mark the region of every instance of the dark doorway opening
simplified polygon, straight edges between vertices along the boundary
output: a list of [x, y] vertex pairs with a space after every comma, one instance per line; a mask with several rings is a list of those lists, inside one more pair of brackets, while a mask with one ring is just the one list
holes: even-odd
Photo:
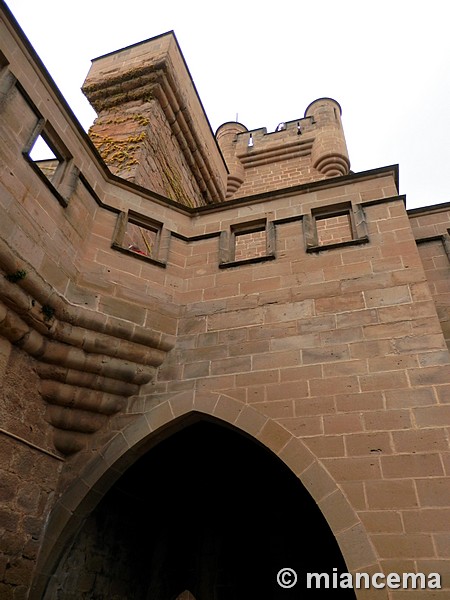
[[[333, 568], [339, 573], [348, 571], [335, 539], [318, 507], [298, 479], [279, 459], [256, 442], [231, 429], [210, 421], [201, 421], [188, 426], [157, 445], [135, 463], [105, 496], [90, 516], [61, 560], [45, 598], [104, 600], [174, 600], [185, 590], [189, 590], [196, 600], [290, 600], [302, 598], [320, 598], [337, 590], [306, 588], [306, 573], [311, 572], [329, 573], [331, 588]], [[277, 584], [277, 572], [288, 567], [297, 571], [298, 581], [294, 588], [284, 589]], [[338, 589], [339, 598], [356, 599], [353, 590]]]

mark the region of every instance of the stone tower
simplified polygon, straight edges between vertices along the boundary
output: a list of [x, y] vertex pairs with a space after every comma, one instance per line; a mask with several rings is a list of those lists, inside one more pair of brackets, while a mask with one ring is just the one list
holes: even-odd
[[[308, 573], [368, 578], [370, 585], [338, 590], [345, 598], [399, 600], [409, 594], [425, 600], [448, 597], [450, 552], [449, 355], [450, 206], [445, 204], [407, 211], [398, 189], [398, 166], [387, 166], [360, 173], [351, 173], [338, 102], [327, 97], [313, 101], [299, 119], [280, 124], [274, 132], [226, 122], [213, 135], [173, 32], [95, 59], [83, 87], [98, 115], [88, 136], [82, 129], [3, 1], [0, 25], [0, 332], [1, 598], [35, 600], [104, 598], [234, 600], [262, 597], [272, 600], [324, 593], [307, 587]], [[287, 566], [297, 572], [297, 585], [288, 591], [277, 584], [277, 573]], [[35, 160], [33, 149], [39, 140], [48, 144], [47, 160]], [[409, 592], [414, 575], [419, 590]]]

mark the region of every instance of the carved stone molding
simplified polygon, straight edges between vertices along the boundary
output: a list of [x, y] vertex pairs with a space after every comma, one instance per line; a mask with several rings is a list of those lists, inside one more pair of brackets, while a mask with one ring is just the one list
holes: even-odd
[[[205, 203], [219, 203], [225, 201], [226, 181], [226, 168], [215, 147], [209, 140], [210, 129], [195, 91], [174, 35], [170, 32], [164, 35], [110, 55], [95, 59], [83, 86], [82, 90], [99, 116], [108, 115], [111, 121], [111, 115], [129, 115], [134, 109], [123, 109], [140, 105], [144, 119], [138, 135], [141, 147], [147, 135], [143, 122], [151, 120], [150, 108], [152, 102], [156, 100], [162, 110], [173, 137], [177, 140], [179, 147], [200, 190]], [[127, 52], [127, 61], [120, 60], [121, 52]], [[186, 88], [192, 88], [193, 94], [187, 95]], [[90, 129], [95, 138], [96, 124]], [[140, 158], [135, 158], [133, 165], [140, 162]], [[114, 134], [110, 130], [108, 135], [115, 139]], [[132, 150], [137, 154], [138, 146]]]

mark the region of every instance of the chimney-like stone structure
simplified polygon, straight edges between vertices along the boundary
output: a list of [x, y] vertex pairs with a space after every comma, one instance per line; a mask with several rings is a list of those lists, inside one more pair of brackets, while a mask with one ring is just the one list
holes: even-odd
[[207, 119], [174, 34], [170, 32], [146, 41], [94, 59], [82, 89], [98, 115], [89, 133], [102, 158], [114, 174], [180, 203], [192, 207], [221, 202], [225, 199], [227, 172], [225, 164], [216, 144]]

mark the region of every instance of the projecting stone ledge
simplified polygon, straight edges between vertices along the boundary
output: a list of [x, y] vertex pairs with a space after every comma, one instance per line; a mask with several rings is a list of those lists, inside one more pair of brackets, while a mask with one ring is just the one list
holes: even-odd
[[99, 430], [110, 416], [125, 408], [127, 398], [138, 393], [140, 386], [151, 381], [168, 352], [174, 346], [174, 337], [128, 323], [123, 320], [70, 304], [58, 294], [25, 264], [20, 264], [5, 244], [0, 243], [0, 263], [6, 274], [0, 275], [0, 335], [35, 359], [35, 369], [41, 380], [40, 393], [47, 403], [47, 420], [54, 428], [54, 444], [56, 449], [67, 456], [84, 448], [89, 435]]

